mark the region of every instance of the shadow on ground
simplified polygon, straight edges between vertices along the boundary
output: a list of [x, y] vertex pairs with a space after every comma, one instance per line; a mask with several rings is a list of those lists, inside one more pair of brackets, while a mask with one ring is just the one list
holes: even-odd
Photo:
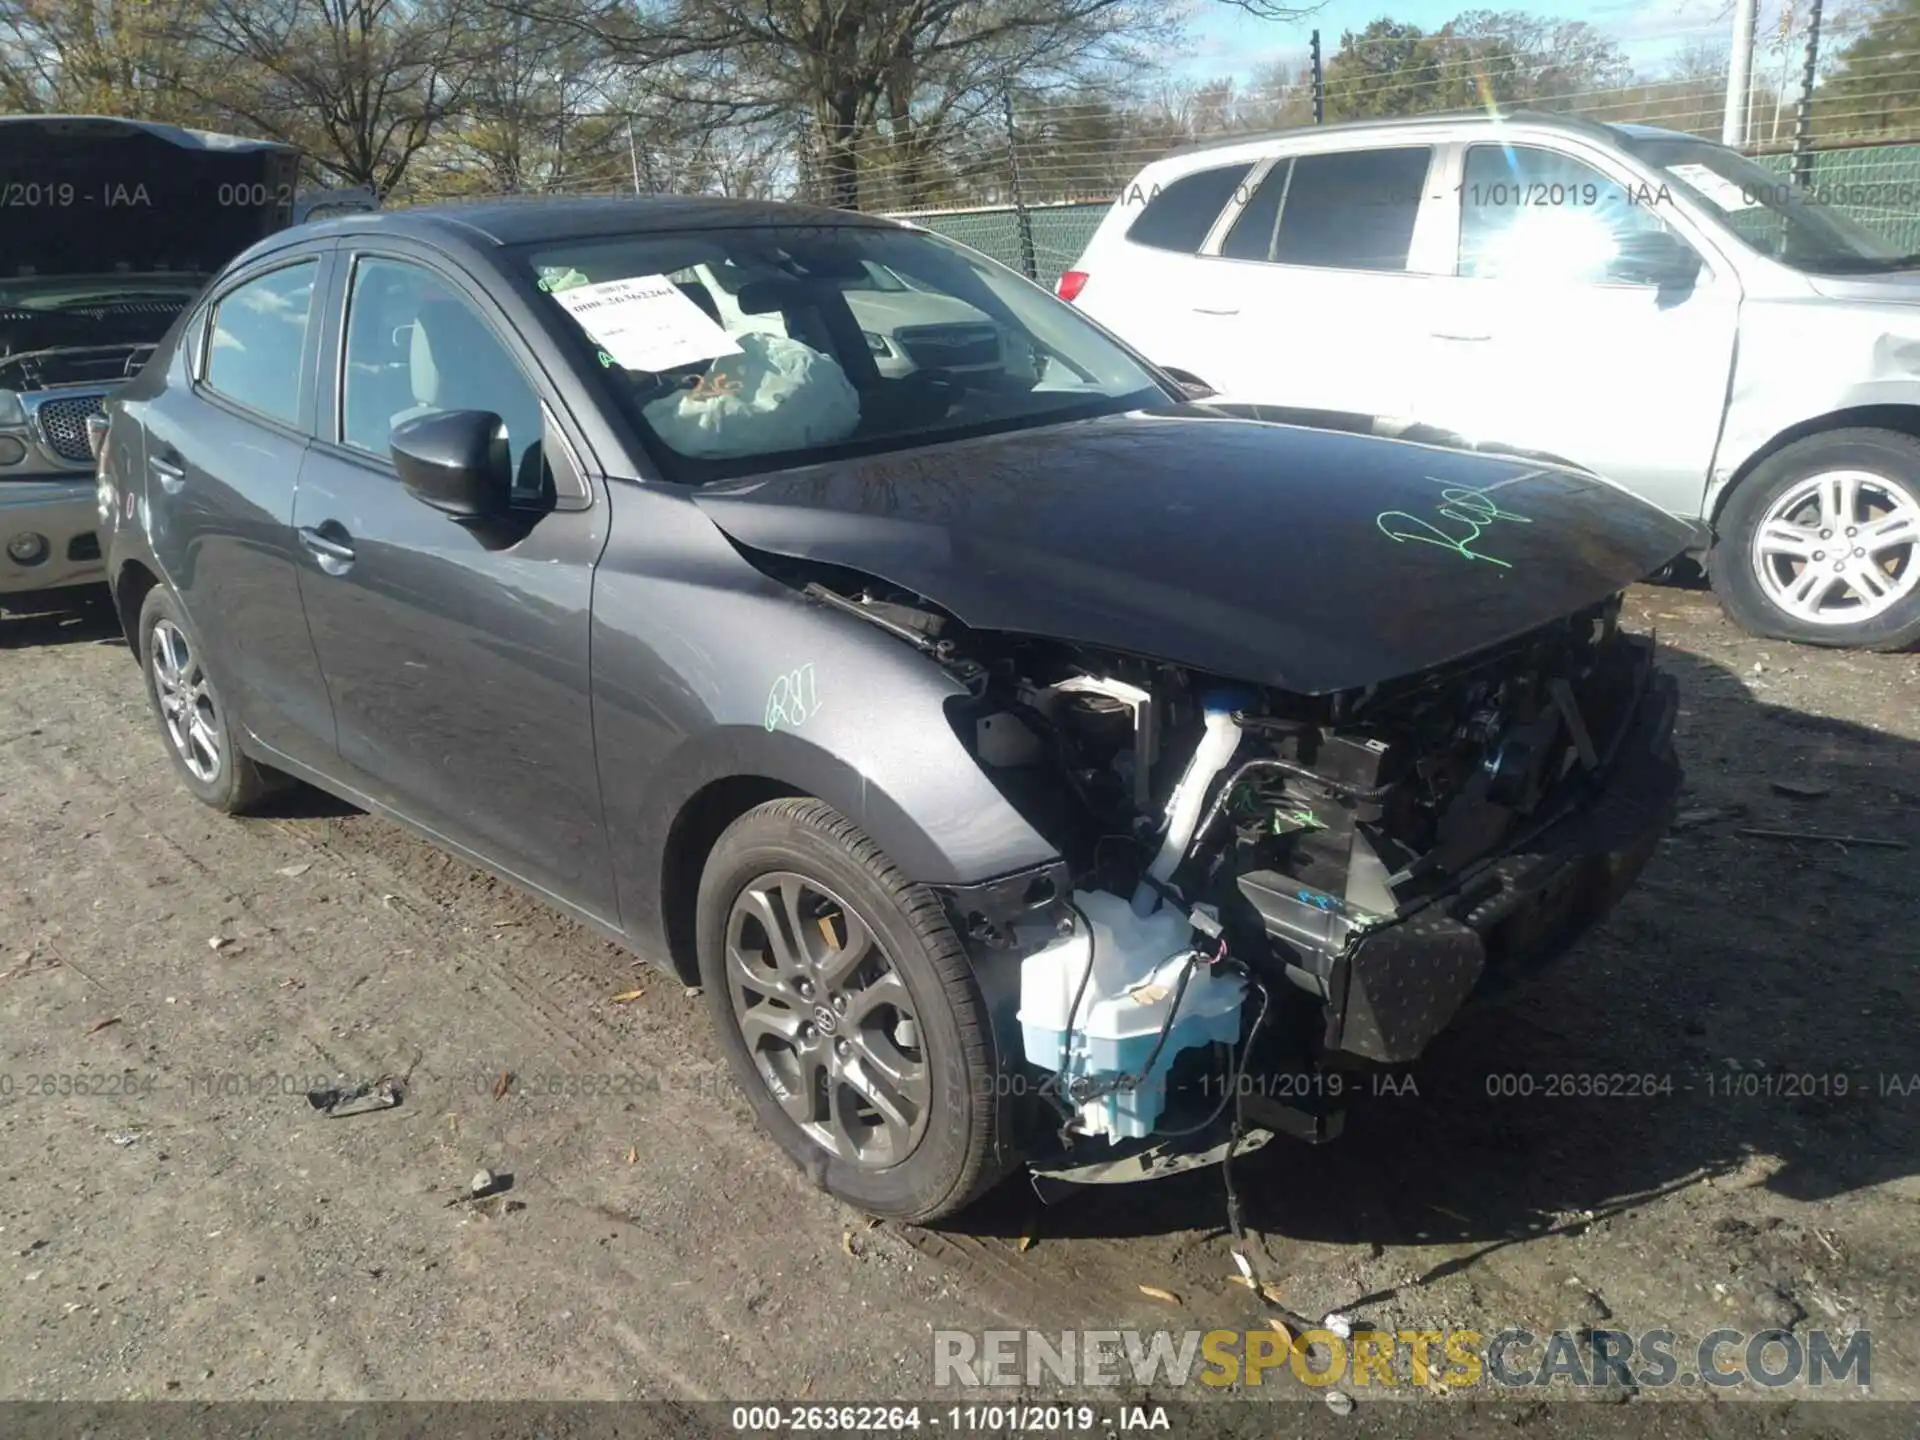
[[[1920, 748], [1906, 739], [1760, 702], [1730, 670], [1667, 646], [1663, 661], [1681, 680], [1680, 746], [1688, 777], [1680, 822], [1614, 915], [1528, 990], [1502, 1007], [1464, 1014], [1391, 1093], [1361, 1093], [1340, 1138], [1319, 1148], [1281, 1138], [1235, 1165], [1247, 1220], [1269, 1234], [1303, 1240], [1390, 1245], [1519, 1241], [1637, 1205], [1702, 1176], [1738, 1170], [1756, 1154], [1779, 1159], [1767, 1189], [1811, 1201], [1920, 1171], [1920, 1008], [1914, 993], [1914, 850], [1920, 850]], [[1197, 1215], [1225, 1215], [1220, 1173], [1215, 1169], [1151, 1183], [1085, 1189], [1048, 1212], [1048, 1233], [1119, 1236], [1190, 1230]], [[1018, 1235], [1033, 1212], [1024, 1181], [1014, 1180], [954, 1224], [973, 1233]], [[1743, 825], [1906, 841], [1907, 850], [1742, 837]], [[1791, 797], [1772, 788], [1778, 780], [1805, 792]], [[1623, 1093], [1582, 1096], [1594, 1084]]]
[[106, 587], [90, 586], [57, 591], [0, 596], [0, 649], [22, 649], [40, 646], [109, 642], [123, 645], [124, 639]]

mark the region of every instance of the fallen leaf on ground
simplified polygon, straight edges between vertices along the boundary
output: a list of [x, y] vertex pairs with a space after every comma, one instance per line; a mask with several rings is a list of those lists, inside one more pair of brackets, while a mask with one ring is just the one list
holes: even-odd
[[101, 1020], [92, 1026], [86, 1033], [90, 1035], [121, 1023], [118, 1016]]
[[1037, 1234], [1040, 1219], [1036, 1216], [1031, 1219], [1021, 1235], [1016, 1249], [1023, 1253], [1032, 1247], [1037, 1239]]
[[1177, 1295], [1161, 1288], [1147, 1285], [1138, 1285], [1138, 1289], [1140, 1293], [1148, 1297], [1176, 1305], [1181, 1303]]
[[641, 989], [633, 989], [612, 996], [609, 1003], [618, 1004], [628, 1003], [641, 997], [645, 992]]
[[510, 1086], [512, 1076], [510, 1070], [504, 1070], [500, 1073], [492, 1092], [492, 1098], [497, 1101], [506, 1094]]
[[278, 869], [276, 873], [286, 878], [295, 878], [304, 874], [312, 868], [312, 862], [299, 862]]

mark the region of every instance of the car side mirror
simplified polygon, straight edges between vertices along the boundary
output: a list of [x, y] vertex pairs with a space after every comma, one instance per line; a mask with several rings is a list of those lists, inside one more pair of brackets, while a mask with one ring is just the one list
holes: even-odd
[[512, 504], [512, 461], [505, 425], [499, 414], [484, 411], [458, 410], [437, 412], [405, 422], [391, 431], [390, 452], [402, 483], [416, 499], [464, 524], [504, 516]]
[[1610, 266], [1610, 278], [1624, 283], [1649, 284], [1662, 290], [1687, 288], [1696, 280], [1703, 264], [1699, 254], [1676, 234], [1665, 229], [1630, 234], [1620, 237], [1617, 253]]

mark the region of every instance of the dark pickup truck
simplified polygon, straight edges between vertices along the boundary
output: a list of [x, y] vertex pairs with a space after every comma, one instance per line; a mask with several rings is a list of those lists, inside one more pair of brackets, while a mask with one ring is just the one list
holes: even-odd
[[241, 249], [299, 219], [298, 152], [283, 145], [127, 119], [92, 116], [0, 117], [0, 596], [97, 583], [103, 579], [88, 421], [114, 386], [137, 373], [166, 331], [214, 272]]

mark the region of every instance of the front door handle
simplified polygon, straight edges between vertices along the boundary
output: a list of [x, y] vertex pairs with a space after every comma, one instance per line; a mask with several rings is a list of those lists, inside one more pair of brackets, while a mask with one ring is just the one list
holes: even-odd
[[1493, 337], [1487, 333], [1438, 332], [1431, 332], [1432, 338], [1443, 340], [1463, 342], [1475, 342], [1488, 341]]
[[351, 545], [332, 538], [313, 527], [301, 527], [297, 532], [300, 542], [316, 559], [323, 570], [330, 574], [344, 574], [355, 560], [355, 552]]
[[1218, 316], [1232, 316], [1240, 313], [1239, 307], [1225, 308], [1217, 308], [1194, 306], [1192, 308], [1194, 313], [1198, 314]]
[[183, 487], [185, 482], [184, 469], [172, 460], [150, 455], [148, 462], [149, 468], [159, 480], [164, 490], [170, 494], [177, 494]]

